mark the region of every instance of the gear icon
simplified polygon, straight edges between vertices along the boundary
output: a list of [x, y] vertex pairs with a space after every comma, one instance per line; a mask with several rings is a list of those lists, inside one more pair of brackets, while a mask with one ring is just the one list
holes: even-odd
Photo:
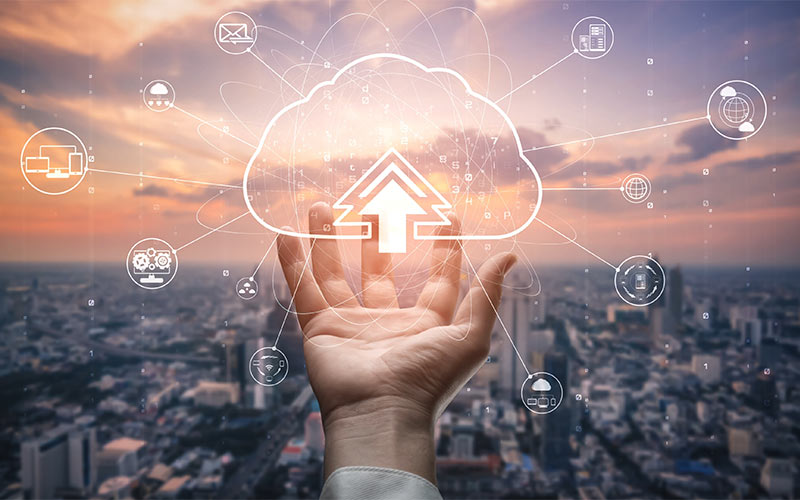
[[156, 266], [162, 269], [165, 269], [169, 267], [172, 261], [171, 256], [168, 252], [159, 252], [156, 257], [155, 262]]
[[135, 269], [140, 272], [145, 271], [148, 267], [150, 263], [150, 259], [148, 257], [145, 253], [135, 253], [132, 260], [132, 264]]

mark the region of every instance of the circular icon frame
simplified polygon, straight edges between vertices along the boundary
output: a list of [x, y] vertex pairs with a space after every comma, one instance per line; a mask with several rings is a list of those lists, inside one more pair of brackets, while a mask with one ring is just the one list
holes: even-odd
[[[750, 82], [745, 80], [729, 80], [716, 87], [709, 97], [707, 104], [707, 118], [715, 132], [726, 139], [738, 141], [749, 139], [758, 133], [766, 122], [768, 111], [768, 106], [766, 98], [759, 88]], [[718, 116], [723, 123], [731, 128], [735, 128], [734, 124], [731, 124], [724, 113], [723, 107], [725, 102], [724, 96], [716, 106], [713, 103], [718, 94], [721, 94], [723, 89], [727, 87], [732, 87], [735, 85], [743, 85], [752, 88], [758, 96], [763, 107], [763, 115], [758, 126], [744, 135], [739, 137], [728, 135], [715, 124], [714, 116]], [[754, 113], [756, 107], [752, 97], [746, 93], [738, 91], [734, 88], [735, 95], [730, 97], [739, 97], [745, 100], [752, 108]], [[745, 97], [740, 97], [740, 93]]]
[[[24, 179], [35, 190], [43, 194], [53, 196], [62, 195], [70, 192], [79, 186], [84, 179], [88, 170], [89, 160], [90, 158], [86, 147], [82, 140], [76, 134], [69, 130], [61, 127], [49, 127], [38, 130], [27, 139], [22, 148], [20, 154], [20, 168]], [[82, 173], [76, 182], [69, 188], [59, 191], [49, 191], [38, 186], [28, 177], [28, 172], [26, 167], [29, 157], [26, 156], [26, 151], [30, 143], [33, 139], [41, 134], [54, 131], [65, 133], [73, 138], [81, 148], [81, 151], [75, 151], [82, 154], [86, 164], [82, 166]], [[77, 150], [77, 145], [73, 145]]]
[[[167, 80], [153, 80], [146, 85], [142, 91], [142, 98], [146, 107], [152, 111], [159, 113], [164, 112], [174, 107], [176, 98], [176, 93], [172, 85]], [[154, 107], [153, 102], [148, 100], [149, 91], [148, 90], [158, 85], [160, 85], [166, 88], [167, 92], [163, 94], [160, 93], [156, 95], [171, 95], [172, 99], [163, 107]]]
[[[259, 289], [258, 284], [253, 277], [244, 277], [237, 281], [235, 289], [237, 296], [243, 300], [250, 300], [257, 296]], [[252, 290], [246, 292], [246, 295], [242, 295], [243, 290], [249, 286]]]
[[[650, 257], [643, 255], [634, 255], [624, 260], [617, 268], [614, 277], [615, 290], [620, 298], [629, 305], [640, 307], [648, 306], [655, 302], [662, 296], [665, 289], [666, 279], [664, 270], [658, 262]], [[637, 266], [641, 268], [643, 266], [650, 272], [651, 276], [648, 280], [647, 273], [639, 273], [634, 275], [634, 283], [632, 287], [637, 293], [631, 292], [627, 282], [625, 280], [629, 273]], [[659, 288], [657, 293], [649, 292], [646, 291], [658, 284]], [[645, 261], [644, 263], [630, 263], [637, 259]]]
[[[214, 28], [214, 39], [217, 46], [224, 52], [231, 55], [240, 55], [251, 51], [257, 40], [257, 25], [253, 19], [246, 13], [239, 11], [231, 11], [222, 15], [217, 21]], [[243, 48], [239, 51], [235, 51], [229, 50], [222, 46], [221, 41], [223, 30], [226, 24], [239, 25], [240, 27], [244, 24], [244, 35], [236, 39], [243, 43], [249, 43], [249, 45], [242, 45]], [[226, 17], [235, 15], [242, 16], [248, 20], [251, 24], [250, 36], [247, 35], [246, 24], [242, 23], [224, 23], [223, 21]], [[226, 30], [227, 38], [235, 36], [236, 31]], [[233, 46], [236, 47], [236, 41], [232, 41]]]
[[[579, 20], [574, 26], [571, 32], [571, 42], [575, 53], [588, 60], [594, 60], [602, 58], [610, 52], [613, 47], [615, 38], [612, 26], [603, 18], [596, 16], [588, 16]], [[594, 20], [598, 21], [607, 27], [610, 35], [610, 42], [606, 48], [600, 51], [599, 55], [594, 56], [588, 55], [584, 52], [592, 52], [591, 48], [583, 51], [576, 45], [575, 32], [583, 22]], [[590, 34], [588, 35], [579, 35], [579, 41], [578, 45], [580, 45], [580, 36], [585, 36], [590, 37], [594, 35]], [[588, 42], [590, 48], [592, 42]]]
[[[156, 290], [167, 286], [174, 278], [177, 274], [179, 263], [177, 253], [169, 243], [159, 238], [145, 238], [135, 243], [128, 252], [126, 260], [126, 269], [131, 280], [138, 286], [147, 290]], [[138, 250], [137, 247], [146, 242], [158, 243], [167, 248], [156, 251], [153, 246], [145, 250]], [[165, 266], [171, 266], [174, 260], [174, 267], [167, 271], [168, 278], [160, 278], [165, 274], [163, 270]], [[148, 273], [150, 267], [159, 267], [158, 271], [154, 273]], [[143, 275], [148, 274], [147, 278], [136, 278], [135, 275]], [[155, 260], [155, 264], [151, 264], [149, 260], [145, 263], [144, 258]], [[141, 264], [135, 264], [133, 259], [138, 259]], [[152, 255], [149, 250], [153, 250]]]
[[[520, 389], [520, 396], [523, 404], [530, 412], [540, 415], [545, 415], [553, 412], [560, 406], [564, 398], [564, 389], [560, 380], [553, 374], [545, 371], [541, 371], [530, 374], [524, 381]], [[539, 389], [533, 389], [533, 385], [546, 378], [546, 377], [556, 382], [559, 389], [559, 396], [556, 402], [552, 403], [555, 396], [548, 396], [540, 395], [539, 397], [529, 398], [525, 397], [526, 386], [530, 384], [531, 388], [528, 392], [546, 392]], [[547, 391], [552, 390], [553, 386], [552, 382], [547, 382], [548, 387]], [[545, 401], [540, 403], [543, 398]]]
[[[285, 379], [288, 374], [289, 365], [288, 360], [283, 352], [275, 346], [270, 347], [263, 347], [255, 351], [251, 357], [249, 363], [249, 372], [253, 380], [261, 386], [270, 387], [278, 385]], [[273, 374], [265, 373], [260, 369], [263, 359], [274, 359], [278, 361], [278, 370]]]
[[[635, 204], [639, 204], [645, 202], [649, 197], [652, 192], [652, 187], [649, 178], [642, 174], [638, 173], [634, 173], [627, 176], [622, 182], [620, 188], [622, 194], [626, 201]], [[628, 183], [635, 180], [640, 180], [644, 183], [646, 191], [644, 195], [640, 198], [633, 198], [629, 193], [627, 186]]]

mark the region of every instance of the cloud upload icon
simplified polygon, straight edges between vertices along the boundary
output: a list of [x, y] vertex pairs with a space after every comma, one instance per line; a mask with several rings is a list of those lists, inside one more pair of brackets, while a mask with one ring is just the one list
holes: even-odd
[[[243, 196], [250, 212], [261, 225], [272, 231], [298, 237], [310, 237], [304, 217], [312, 203], [322, 200], [334, 206], [336, 232], [313, 234], [314, 238], [359, 240], [371, 237], [372, 225], [363, 217], [374, 216], [390, 225], [379, 239], [383, 251], [402, 253], [407, 227], [416, 240], [456, 239], [465, 240], [496, 240], [510, 238], [522, 231], [536, 218], [541, 202], [541, 180], [532, 163], [524, 155], [517, 129], [503, 110], [485, 96], [473, 90], [465, 78], [450, 68], [429, 67], [409, 57], [391, 53], [376, 53], [356, 59], [338, 69], [332, 77], [315, 85], [306, 95], [282, 108], [268, 123], [246, 168], [243, 183]], [[445, 211], [452, 210], [462, 222], [461, 235], [441, 234], [436, 228], [449, 224]]]

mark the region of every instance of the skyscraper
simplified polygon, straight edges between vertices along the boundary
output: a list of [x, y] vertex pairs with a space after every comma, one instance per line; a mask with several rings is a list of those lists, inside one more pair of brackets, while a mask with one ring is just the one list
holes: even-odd
[[[532, 296], [525, 292], [513, 289], [504, 293], [501, 303], [498, 308], [499, 320], [495, 322], [495, 326], [493, 332], [499, 341], [498, 361], [499, 365], [499, 384], [500, 394], [505, 395], [512, 401], [518, 400], [520, 387], [527, 376], [526, 364], [530, 370], [532, 359], [532, 353], [538, 351], [545, 352], [552, 343], [552, 332], [534, 329], [538, 325], [543, 325], [545, 321], [545, 299], [543, 295]], [[536, 347], [545, 344], [544, 350]], [[525, 365], [519, 358], [523, 358]]]
[[680, 328], [682, 324], [683, 298], [683, 287], [684, 289], [682, 273], [680, 266], [678, 266], [670, 270], [667, 283], [668, 293], [667, 305], [673, 321], [676, 327]]
[[537, 415], [533, 418], [542, 418], [542, 433], [540, 442], [539, 459], [542, 466], [545, 470], [567, 470], [570, 466], [571, 450], [569, 441], [572, 423], [568, 394], [569, 381], [568, 358], [560, 352], [550, 352], [544, 355], [544, 371], [548, 372], [558, 378], [562, 385], [564, 391], [563, 400], [560, 407], [551, 413], [544, 415]]
[[[519, 386], [528, 374], [517, 355], [517, 350], [524, 360], [527, 352], [527, 338], [531, 330], [529, 298], [515, 291], [511, 291], [503, 298], [499, 307], [499, 319], [495, 323], [495, 331], [500, 338], [501, 350], [499, 354], [500, 372], [500, 389], [502, 394], [508, 394], [511, 400], [518, 398]], [[502, 338], [509, 336], [511, 340]]]
[[[658, 299], [648, 306], [649, 326], [651, 345], [656, 350], [664, 348], [664, 335], [671, 335], [675, 333], [675, 323], [673, 320], [672, 315], [666, 307], [667, 303], [667, 293], [662, 293]], [[653, 260], [658, 261], [657, 256], [653, 256]], [[668, 280], [666, 286], [671, 286]]]

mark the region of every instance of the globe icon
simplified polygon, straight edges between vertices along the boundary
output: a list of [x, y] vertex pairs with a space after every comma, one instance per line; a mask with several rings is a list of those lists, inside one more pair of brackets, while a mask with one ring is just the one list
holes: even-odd
[[634, 201], [638, 201], [643, 199], [647, 196], [648, 187], [646, 183], [642, 178], [635, 177], [627, 181], [625, 188], [625, 193], [630, 199]]
[[723, 113], [725, 117], [730, 123], [739, 124], [745, 121], [750, 116], [750, 107], [747, 101], [743, 98], [737, 95], [732, 97], [725, 102], [723, 106]]

